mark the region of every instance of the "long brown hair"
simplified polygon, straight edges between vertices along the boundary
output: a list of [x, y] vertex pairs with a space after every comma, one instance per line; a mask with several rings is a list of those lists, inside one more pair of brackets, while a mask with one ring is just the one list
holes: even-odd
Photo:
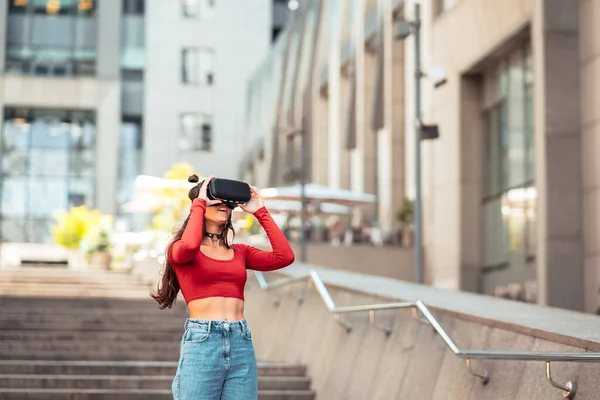
[[[174, 235], [174, 239], [167, 245], [164, 270], [156, 292], [150, 294], [153, 299], [158, 302], [160, 309], [171, 308], [175, 302], [180, 289], [179, 283], [173, 266], [171, 262], [171, 253], [172, 245], [177, 241], [181, 239], [189, 221], [189, 214], [180, 228]], [[235, 233], [230, 216], [228, 220], [225, 224], [222, 232], [223, 236], [222, 240], [227, 249], [231, 248], [229, 241], [229, 233], [231, 232], [234, 239]], [[201, 187], [205, 181], [202, 181], [191, 189], [188, 194], [189, 199], [192, 201], [197, 198]], [[187, 179], [192, 183], [199, 183], [199, 177], [194, 174]], [[205, 224], [203, 224], [203, 229], [202, 236], [206, 233], [205, 228]]]

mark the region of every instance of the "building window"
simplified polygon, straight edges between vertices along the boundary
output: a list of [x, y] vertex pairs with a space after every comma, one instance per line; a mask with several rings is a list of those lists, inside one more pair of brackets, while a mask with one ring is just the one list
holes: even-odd
[[182, 83], [189, 84], [199, 84], [205, 86], [211, 86], [214, 82], [214, 53], [212, 49], [204, 48], [184, 48], [182, 51]]
[[124, 205], [132, 200], [136, 177], [141, 173], [141, 155], [143, 139], [142, 132], [142, 121], [141, 117], [123, 117], [120, 130], [119, 147], [119, 164], [117, 190], [117, 202], [119, 214], [122, 213]]
[[214, 83], [214, 50], [207, 48], [199, 48], [199, 59], [200, 79], [200, 83], [205, 86], [212, 86]]
[[4, 118], [0, 143], [1, 162], [0, 185], [0, 241], [51, 242], [51, 230], [55, 214], [66, 211], [71, 207], [83, 205], [90, 207], [95, 205], [96, 151], [95, 145], [96, 133], [94, 113], [90, 112], [40, 109], [6, 108], [4, 112]]
[[178, 145], [180, 150], [187, 151], [211, 151], [212, 147], [212, 137], [213, 125], [212, 116], [208, 114], [198, 113], [186, 113], [181, 115], [180, 119], [181, 131]]
[[123, 0], [123, 14], [126, 15], [144, 15], [145, 11], [145, 0]]
[[37, 1], [11, 0], [9, 4], [6, 32], [6, 71], [10, 73], [49, 76], [91, 75], [95, 74], [97, 17], [96, 0], [60, 0]]
[[441, 14], [452, 7], [453, 6], [459, 1], [457, 0], [436, 0], [435, 5], [435, 15], [437, 15]]
[[536, 217], [535, 212], [537, 193], [535, 185], [533, 128], [533, 85], [530, 47], [526, 46], [515, 51], [484, 74], [483, 95], [484, 143], [483, 155], [484, 189], [483, 207], [484, 263], [486, 267], [502, 267], [519, 268], [532, 264], [535, 257], [535, 241]]
[[199, 81], [199, 60], [198, 49], [192, 48], [184, 48], [182, 51], [182, 83], [189, 84], [197, 84]]
[[208, 19], [214, 17], [215, 11], [216, 0], [181, 0], [183, 16], [189, 18], [195, 18]]

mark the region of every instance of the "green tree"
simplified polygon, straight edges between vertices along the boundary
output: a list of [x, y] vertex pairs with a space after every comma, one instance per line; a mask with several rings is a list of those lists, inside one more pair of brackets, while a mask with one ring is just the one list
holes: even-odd
[[52, 229], [53, 233], [54, 242], [66, 248], [74, 250], [78, 250], [82, 240], [92, 229], [100, 224], [103, 216], [98, 210], [92, 209], [88, 209], [86, 206], [72, 207], [68, 212], [60, 214], [55, 217], [55, 224]]

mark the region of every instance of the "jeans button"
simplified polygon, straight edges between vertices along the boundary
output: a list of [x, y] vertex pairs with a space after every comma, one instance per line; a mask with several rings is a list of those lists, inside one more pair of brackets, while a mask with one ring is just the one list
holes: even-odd
[[229, 323], [224, 323], [224, 328], [227, 329], [229, 328]]

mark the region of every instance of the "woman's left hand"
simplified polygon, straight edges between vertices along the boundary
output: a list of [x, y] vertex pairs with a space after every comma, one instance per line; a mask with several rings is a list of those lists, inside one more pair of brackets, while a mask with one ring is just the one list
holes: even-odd
[[245, 211], [252, 214], [259, 210], [260, 208], [264, 207], [264, 202], [260, 195], [255, 187], [250, 186], [251, 194], [251, 199], [247, 203], [238, 205]]

